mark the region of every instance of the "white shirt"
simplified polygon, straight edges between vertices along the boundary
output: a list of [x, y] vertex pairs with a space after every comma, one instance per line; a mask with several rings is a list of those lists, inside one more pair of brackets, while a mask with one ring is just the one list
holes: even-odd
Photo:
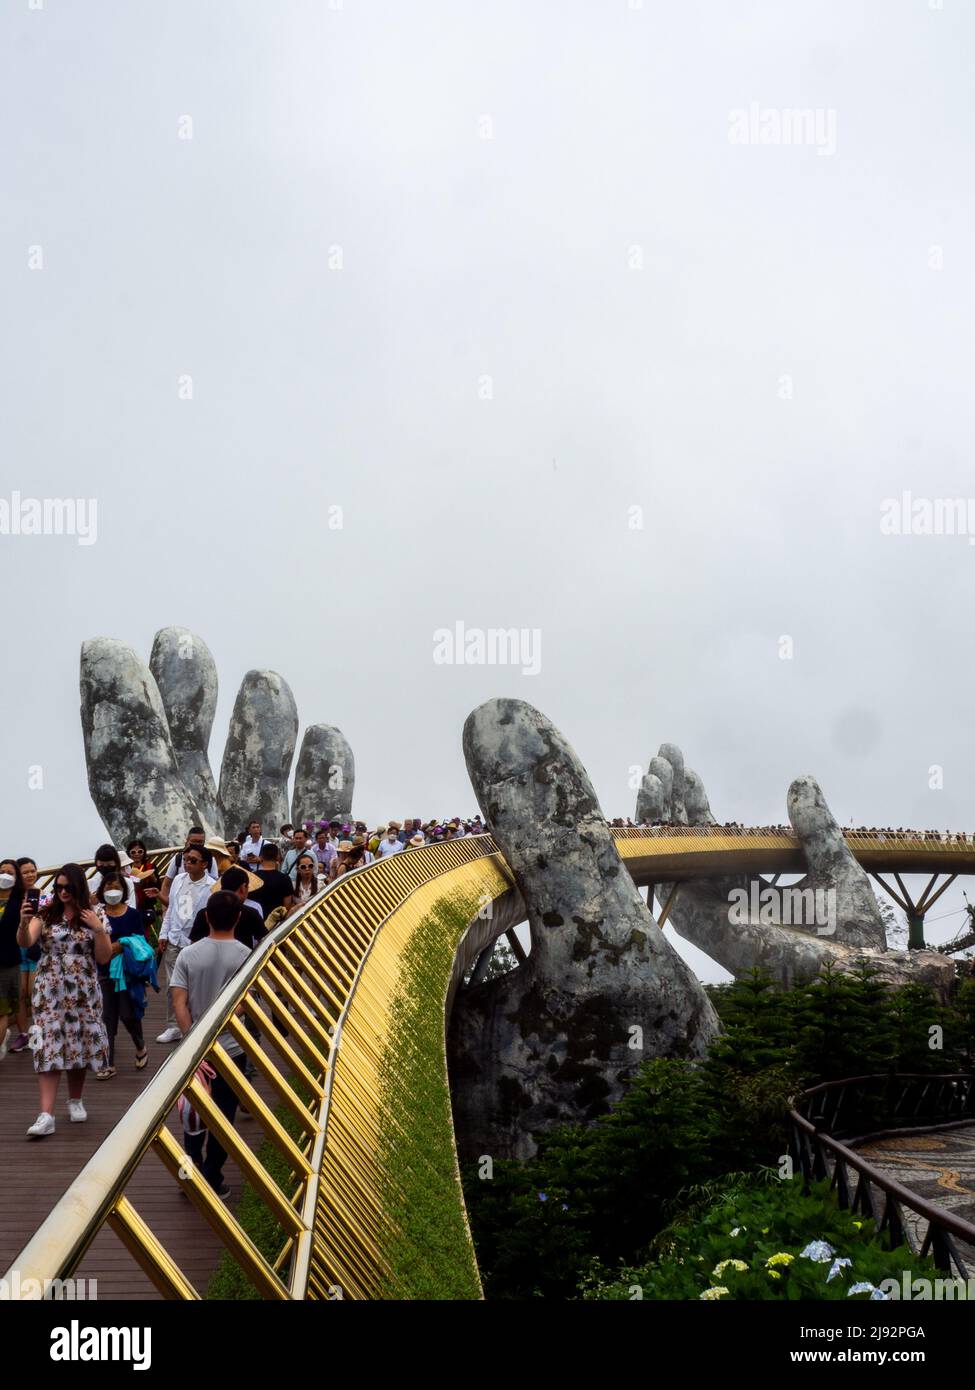
[[404, 849], [404, 845], [397, 840], [391, 842], [385, 837], [381, 842], [377, 851], [380, 858], [386, 858]]
[[240, 862], [246, 863], [248, 855], [252, 854], [259, 859], [263, 845], [265, 842], [264, 836], [258, 836], [257, 839], [253, 839], [248, 836], [241, 847], [239, 854]]
[[160, 942], [169, 942], [181, 948], [189, 944], [191, 931], [196, 914], [206, 904], [216, 879], [205, 873], [196, 883], [191, 879], [188, 872], [182, 870], [173, 881], [169, 903], [159, 935]]

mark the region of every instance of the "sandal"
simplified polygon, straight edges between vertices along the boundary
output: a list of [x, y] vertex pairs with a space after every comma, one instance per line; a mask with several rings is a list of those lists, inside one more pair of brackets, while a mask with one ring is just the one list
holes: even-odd
[[149, 1055], [148, 1048], [145, 1048], [142, 1053], [137, 1053], [135, 1065], [137, 1070], [143, 1069], [147, 1064]]
[[111, 1067], [107, 1067], [95, 1073], [96, 1079], [103, 1080], [113, 1078], [116, 1074], [116, 1068], [112, 1066]]

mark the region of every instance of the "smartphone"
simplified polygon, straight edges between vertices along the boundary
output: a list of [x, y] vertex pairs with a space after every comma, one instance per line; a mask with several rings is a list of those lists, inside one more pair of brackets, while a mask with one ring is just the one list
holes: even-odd
[[25, 893], [25, 900], [30, 903], [35, 913], [39, 907], [40, 897], [40, 889], [28, 889]]

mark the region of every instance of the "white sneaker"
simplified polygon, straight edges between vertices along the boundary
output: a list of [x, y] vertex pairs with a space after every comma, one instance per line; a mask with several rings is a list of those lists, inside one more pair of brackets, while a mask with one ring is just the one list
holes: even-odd
[[84, 1104], [82, 1100], [69, 1099], [68, 1103], [69, 1117], [71, 1122], [83, 1122], [87, 1120], [87, 1113]]
[[27, 1136], [33, 1138], [44, 1137], [55, 1132], [55, 1120], [53, 1115], [43, 1111], [37, 1118], [33, 1125], [27, 1131]]
[[176, 1042], [182, 1039], [183, 1035], [180, 1029], [175, 1025], [167, 1028], [164, 1032], [157, 1036], [156, 1041], [159, 1043], [171, 1043]]
[[9, 1028], [4, 1036], [3, 1040], [0, 1043], [0, 1060], [2, 1060], [6, 1054], [10, 1038]]

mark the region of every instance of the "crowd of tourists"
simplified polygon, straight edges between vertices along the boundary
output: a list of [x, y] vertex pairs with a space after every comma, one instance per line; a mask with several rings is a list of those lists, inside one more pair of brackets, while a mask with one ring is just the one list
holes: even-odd
[[[166, 1020], [157, 1043], [177, 1043], [201, 1017], [267, 934], [332, 881], [379, 859], [427, 845], [486, 833], [480, 815], [470, 819], [388, 821], [371, 829], [362, 821], [334, 819], [281, 828], [275, 837], [265, 836], [257, 818], [233, 840], [211, 839], [196, 825], [163, 871], [155, 868], [144, 840], [132, 839], [123, 853], [111, 843], [98, 846], [89, 875], [76, 862], [63, 865], [41, 892], [37, 862], [29, 856], [0, 858], [0, 1055], [31, 1052], [39, 1088], [40, 1112], [26, 1134], [34, 1140], [56, 1133], [55, 1109], [62, 1073], [66, 1076], [68, 1118], [73, 1123], [88, 1119], [83, 1094], [88, 1071], [104, 1082], [116, 1077], [116, 1044], [120, 1024], [132, 1041], [134, 1070], [144, 1070], [150, 1055], [142, 1029], [149, 990], [166, 990]], [[220, 1196], [230, 1195], [222, 1174], [226, 1153], [190, 1106], [181, 1102], [185, 1150]], [[212, 1098], [232, 1125], [238, 1102], [234, 1090], [204, 1062]], [[219, 1039], [238, 1067], [248, 1069], [244, 1051], [228, 1030]]]
[[[791, 824], [782, 823], [747, 826], [739, 822], [709, 822], [703, 825], [685, 825], [671, 821], [657, 820], [636, 822], [628, 818], [616, 818], [608, 823], [611, 828], [648, 829], [664, 832], [683, 831], [715, 833], [723, 832], [735, 835], [776, 834], [791, 834], [795, 831]], [[975, 832], [970, 836], [967, 832], [935, 829], [920, 830], [902, 827], [851, 826], [840, 827], [846, 837], [866, 837], [897, 842], [926, 842], [975, 844]]]

